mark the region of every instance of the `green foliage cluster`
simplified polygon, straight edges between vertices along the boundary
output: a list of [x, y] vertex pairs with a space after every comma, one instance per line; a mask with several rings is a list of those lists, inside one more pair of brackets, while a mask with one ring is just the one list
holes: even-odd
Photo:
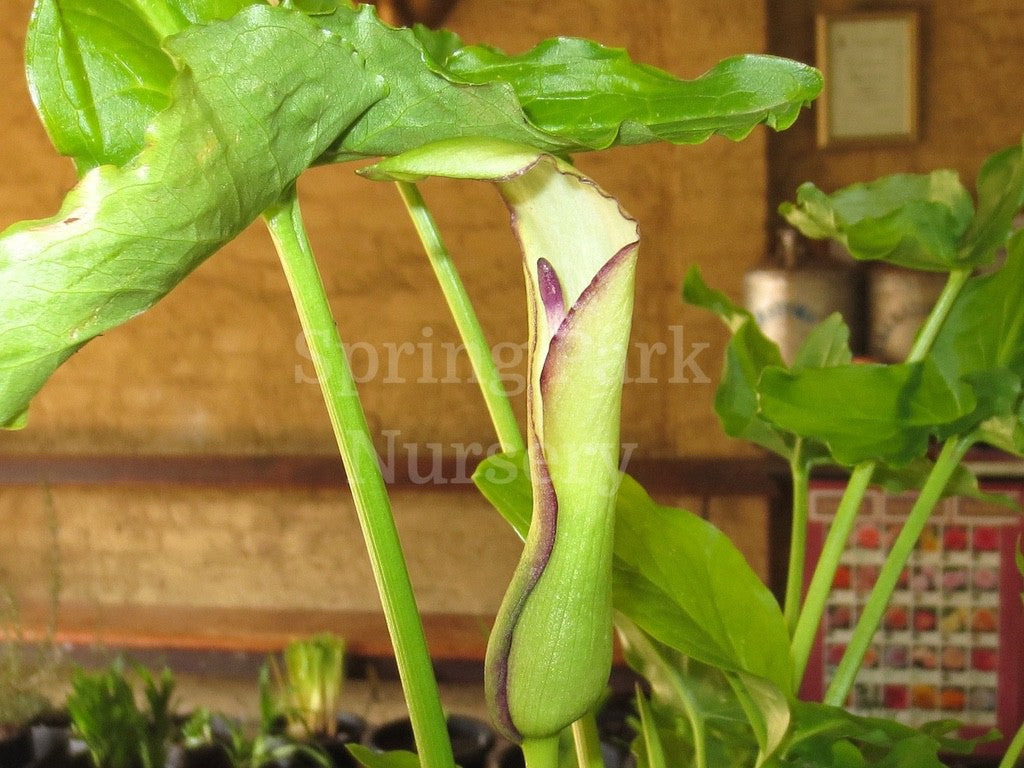
[[[173, 731], [171, 703], [174, 685], [170, 671], [166, 669], [156, 679], [144, 667], [134, 666], [134, 677], [128, 674], [124, 660], [118, 660], [109, 668], [95, 673], [77, 669], [71, 679], [71, 690], [66, 701], [74, 733], [84, 741], [90, 753], [95, 768], [164, 768], [168, 749]], [[142, 706], [136, 701], [135, 677], [142, 683]]]

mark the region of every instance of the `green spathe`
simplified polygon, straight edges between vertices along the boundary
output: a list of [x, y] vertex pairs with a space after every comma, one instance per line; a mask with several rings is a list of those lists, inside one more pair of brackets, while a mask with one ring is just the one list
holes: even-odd
[[368, 172], [375, 178], [415, 179], [429, 174], [495, 180], [508, 206], [524, 256], [523, 265], [528, 287], [529, 343], [528, 439], [534, 508], [524, 552], [501, 609], [487, 652], [487, 693], [493, 716], [508, 737], [517, 739], [551, 737], [581, 716], [596, 702], [607, 681], [612, 652], [611, 575], [615, 497], [619, 479], [619, 406], [631, 318], [638, 236], [635, 222], [622, 212], [616, 201], [566, 163], [528, 148], [502, 142], [447, 141], [383, 161]]

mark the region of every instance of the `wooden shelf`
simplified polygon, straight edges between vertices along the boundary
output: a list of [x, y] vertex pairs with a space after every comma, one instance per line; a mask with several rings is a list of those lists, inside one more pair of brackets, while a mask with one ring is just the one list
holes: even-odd
[[[235, 488], [319, 488], [344, 487], [346, 480], [340, 460], [335, 456], [297, 456], [151, 455], [147, 456], [83, 455], [9, 455], [0, 455], [0, 486], [51, 485], [153, 486], [162, 485]], [[649, 490], [714, 496], [755, 495], [775, 496], [784, 490], [788, 475], [785, 463], [774, 456], [745, 458], [631, 458], [626, 470]], [[440, 476], [448, 481], [441, 487], [446, 490], [475, 491], [475, 486], [466, 480], [474, 465], [459, 464], [453, 459], [442, 461]], [[396, 477], [391, 486], [427, 488], [402, 466], [405, 475]], [[425, 459], [417, 473], [419, 477], [430, 476], [435, 469], [432, 459]]]
[[[392, 650], [383, 615], [370, 612], [338, 612], [292, 609], [206, 608], [182, 605], [159, 606], [61, 603], [57, 624], [56, 641], [79, 646], [100, 645], [124, 649], [212, 650], [265, 653], [279, 650], [291, 639], [318, 631], [333, 631], [346, 637], [353, 656], [392, 657]], [[139, 488], [218, 488], [227, 490], [270, 489], [345, 488], [346, 481], [340, 461], [336, 456], [166, 456], [0, 455], [0, 487], [22, 486]], [[770, 537], [783, 536], [788, 528], [785, 518], [788, 479], [784, 463], [773, 458], [680, 459], [632, 458], [626, 470], [654, 494], [701, 496], [762, 496], [769, 500]], [[439, 660], [482, 660], [492, 617], [461, 614], [427, 614], [423, 618], [432, 656]], [[391, 486], [411, 490], [477, 493], [474, 485], [466, 479], [473, 468], [443, 462], [441, 476], [451, 480], [437, 487], [415, 483], [413, 474], [395, 478]], [[47, 616], [45, 606], [21, 606], [26, 639], [39, 640], [46, 636]], [[784, 560], [773, 555], [770, 564], [773, 582]], [[420, 478], [435, 467], [423, 466]]]
[[[62, 645], [140, 650], [188, 650], [195, 649], [262, 654], [279, 651], [291, 640], [318, 632], [330, 631], [346, 638], [348, 652], [354, 656], [372, 658], [389, 657], [393, 654], [383, 614], [370, 612], [333, 612], [297, 609], [208, 608], [192, 606], [87, 605], [61, 603], [52, 640]], [[422, 617], [432, 658], [442, 661], [483, 659], [492, 618], [461, 614], [433, 614]], [[46, 606], [22, 606], [23, 639], [29, 642], [40, 642], [47, 639], [48, 616]]]

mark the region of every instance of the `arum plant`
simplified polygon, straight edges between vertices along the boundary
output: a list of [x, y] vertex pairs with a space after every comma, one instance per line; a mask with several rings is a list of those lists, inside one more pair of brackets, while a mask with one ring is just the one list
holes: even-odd
[[[401, 179], [403, 194], [425, 235], [432, 225], [408, 179], [433, 172], [496, 180], [512, 211], [524, 245], [531, 306], [531, 378], [527, 432], [537, 518], [489, 650], [489, 686], [494, 714], [509, 735], [524, 738], [540, 763], [549, 762], [553, 734], [591, 707], [606, 676], [610, 655], [611, 555], [618, 438], [617, 409], [630, 304], [637, 229], [613, 201], [556, 156], [652, 141], [697, 144], [716, 134], [740, 140], [759, 124], [785, 129], [822, 86], [819, 74], [807, 66], [768, 56], [740, 56], [725, 60], [694, 81], [683, 81], [590, 41], [558, 38], [517, 56], [463, 43], [451, 33], [389, 28], [368, 7], [327, 0], [128, 0], [98, 10], [93, 0], [36, 0], [28, 35], [27, 68], [35, 103], [57, 150], [71, 157], [81, 178], [55, 216], [15, 225], [0, 235], [0, 425], [24, 427], [29, 402], [51, 374], [82, 345], [145, 311], [257, 217], [263, 217], [276, 245], [316, 367], [379, 586], [423, 766], [449, 768], [452, 758], [430, 662], [373, 444], [304, 226], [295, 190], [296, 179], [308, 166], [412, 152], [372, 173]], [[474, 350], [486, 348], [450, 265], [436, 268]], [[508, 407], [492, 406], [504, 446], [519, 447]]]
[[548, 753], [533, 764], [542, 765], [557, 755], [557, 734], [589, 711], [602, 693], [612, 663], [611, 562], [619, 450], [619, 405], [631, 319], [638, 240], [637, 226], [602, 189], [564, 162], [526, 147], [493, 142], [455, 141], [436, 144], [381, 162], [367, 172], [373, 177], [410, 181], [431, 175], [494, 180], [508, 206], [524, 256], [523, 269], [528, 287], [529, 351], [527, 438], [534, 507], [523, 555], [501, 608], [487, 652], [487, 697], [494, 719], [507, 737], [523, 743], [529, 761], [535, 751]]

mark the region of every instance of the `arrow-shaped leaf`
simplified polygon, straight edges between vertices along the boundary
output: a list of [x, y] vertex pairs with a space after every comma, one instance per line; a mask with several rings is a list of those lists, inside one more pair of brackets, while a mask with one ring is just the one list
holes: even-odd
[[[60, 363], [91, 338], [145, 311], [215, 250], [235, 236], [279, 196], [342, 129], [378, 97], [348, 44], [327, 36], [303, 15], [257, 4], [228, 21], [193, 27], [175, 38], [170, 48], [183, 69], [174, 85], [171, 106], [154, 120], [146, 149], [121, 169], [106, 165], [91, 170], [66, 199], [59, 213], [51, 219], [18, 223], [0, 235], [0, 424], [17, 424], [31, 397]], [[330, 97], [328, 83], [346, 79], [361, 86], [342, 99]]]

